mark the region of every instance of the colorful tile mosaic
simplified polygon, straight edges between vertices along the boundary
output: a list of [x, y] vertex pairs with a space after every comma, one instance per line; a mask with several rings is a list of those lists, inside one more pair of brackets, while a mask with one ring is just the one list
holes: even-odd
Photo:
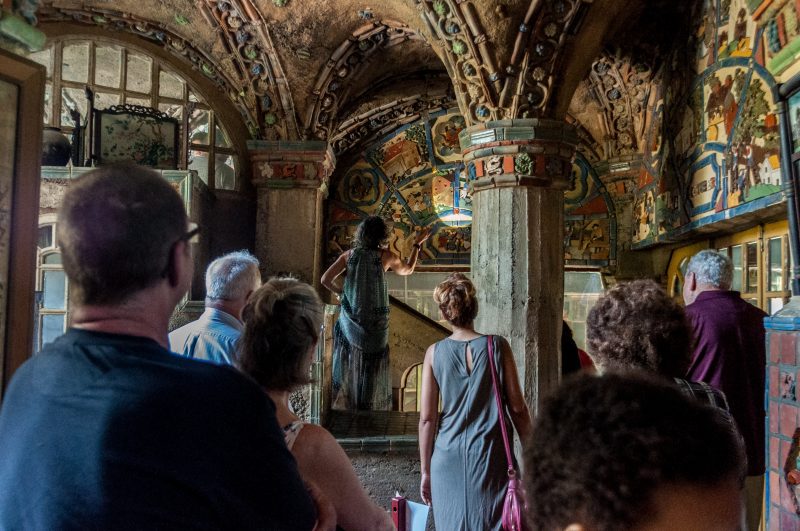
[[796, 357], [797, 337], [800, 332], [800, 320], [794, 314], [794, 302], [790, 302], [780, 313], [766, 320], [768, 350], [767, 371], [767, 452], [766, 513], [767, 529], [788, 530], [800, 529], [800, 405], [797, 401], [796, 379], [798, 375], [798, 366]]
[[[776, 16], [784, 21], [787, 4], [792, 4], [792, 28], [798, 23], [793, 2], [776, 2], [767, 9], [728, 0], [705, 0], [696, 33], [700, 41], [695, 56], [688, 51], [678, 52], [674, 60], [689, 65], [689, 74], [674, 76], [659, 88], [651, 106], [656, 114], [645, 136], [652, 149], [644, 151], [647, 170], [654, 178], [655, 184], [637, 190], [634, 217], [633, 248], [643, 248], [656, 243], [674, 241], [696, 230], [771, 206], [784, 200], [781, 188], [776, 72], [773, 61], [765, 58], [764, 52], [777, 45], [793, 48], [789, 41], [771, 45], [767, 28], [772, 27]], [[792, 40], [796, 31], [782, 33], [783, 40]], [[662, 149], [663, 138], [669, 139], [669, 149]]]

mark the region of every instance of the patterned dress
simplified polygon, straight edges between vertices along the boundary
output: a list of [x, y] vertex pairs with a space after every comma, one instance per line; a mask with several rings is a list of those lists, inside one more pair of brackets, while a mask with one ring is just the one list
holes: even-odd
[[334, 329], [334, 344], [332, 386], [333, 390], [333, 407], [337, 409], [391, 410], [391, 394], [388, 339], [389, 301], [380, 249], [355, 248], [348, 259], [341, 304], [340, 314]]

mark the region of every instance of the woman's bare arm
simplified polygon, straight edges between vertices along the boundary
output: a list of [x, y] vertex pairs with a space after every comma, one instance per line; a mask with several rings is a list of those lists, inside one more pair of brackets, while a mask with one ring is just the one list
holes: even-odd
[[344, 272], [346, 271], [347, 264], [347, 260], [349, 256], [349, 250], [340, 255], [337, 259], [323, 274], [321, 278], [321, 284], [326, 288], [336, 294], [341, 294], [342, 290], [340, 286], [336, 284], [336, 279]]
[[435, 434], [438, 422], [439, 386], [435, 379], [432, 368], [435, 345], [431, 345], [427, 350], [424, 358], [422, 374], [420, 416], [418, 433], [420, 450], [421, 474], [420, 494], [424, 503], [431, 505], [430, 478], [430, 466]]
[[381, 257], [384, 268], [384, 270], [391, 270], [396, 274], [402, 276], [407, 276], [412, 274], [415, 269], [421, 249], [421, 245], [430, 237], [432, 229], [429, 227], [416, 234], [412, 252], [406, 262], [402, 261], [400, 257], [389, 251], [384, 250]]
[[526, 402], [521, 388], [512, 350], [506, 340], [502, 340], [501, 343], [502, 364], [505, 399], [506, 406], [513, 424], [523, 443], [529, 438], [531, 429], [532, 422], [531, 415]]
[[368, 497], [355, 473], [351, 462], [341, 447], [327, 430], [319, 426], [308, 424], [303, 427], [293, 446], [292, 451], [297, 460], [300, 473], [303, 478], [314, 482], [331, 502], [336, 511], [336, 520], [339, 527], [355, 531], [394, 531], [392, 520], [388, 512], [380, 508]]

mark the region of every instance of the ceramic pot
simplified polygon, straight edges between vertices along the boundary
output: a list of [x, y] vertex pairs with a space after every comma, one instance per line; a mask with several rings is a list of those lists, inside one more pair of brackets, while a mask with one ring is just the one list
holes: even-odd
[[43, 133], [42, 156], [42, 166], [65, 166], [69, 162], [71, 154], [71, 145], [69, 139], [62, 133], [60, 128], [54, 127], [45, 127]]

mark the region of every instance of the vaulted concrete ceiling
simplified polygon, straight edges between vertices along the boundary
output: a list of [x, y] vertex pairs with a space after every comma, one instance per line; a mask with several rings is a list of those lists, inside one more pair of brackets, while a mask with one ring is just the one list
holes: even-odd
[[[569, 114], [583, 126], [584, 136], [597, 142], [592, 149], [605, 156], [636, 147], [643, 120], [633, 115], [642, 110], [640, 88], [641, 68], [609, 55], [598, 57], [606, 30], [620, 27], [622, 13], [633, 13], [640, 2], [609, 0], [513, 0], [480, 1], [440, 0], [324, 0], [44, 0], [39, 15], [44, 24], [62, 21], [99, 26], [111, 34], [123, 31], [157, 43], [185, 64], [214, 81], [250, 124], [252, 134], [270, 139], [343, 139], [369, 116], [387, 116], [387, 107], [409, 108], [409, 101], [416, 101], [416, 108], [456, 104], [470, 109], [468, 119], [481, 118], [481, 105], [488, 107], [483, 118], [536, 116], [540, 87], [548, 99], [564, 84], [574, 86], [567, 63], [578, 61], [582, 76], [593, 60], [595, 65], [572, 99], [572, 93], [553, 101], [565, 111], [570, 99], [574, 102]], [[608, 91], [620, 87], [628, 116], [623, 120]], [[535, 68], [536, 54], [549, 53], [544, 68]], [[610, 68], [601, 75], [596, 65], [608, 63]], [[557, 54], [563, 49], [573, 55], [565, 59]], [[615, 86], [607, 87], [609, 71]]]

